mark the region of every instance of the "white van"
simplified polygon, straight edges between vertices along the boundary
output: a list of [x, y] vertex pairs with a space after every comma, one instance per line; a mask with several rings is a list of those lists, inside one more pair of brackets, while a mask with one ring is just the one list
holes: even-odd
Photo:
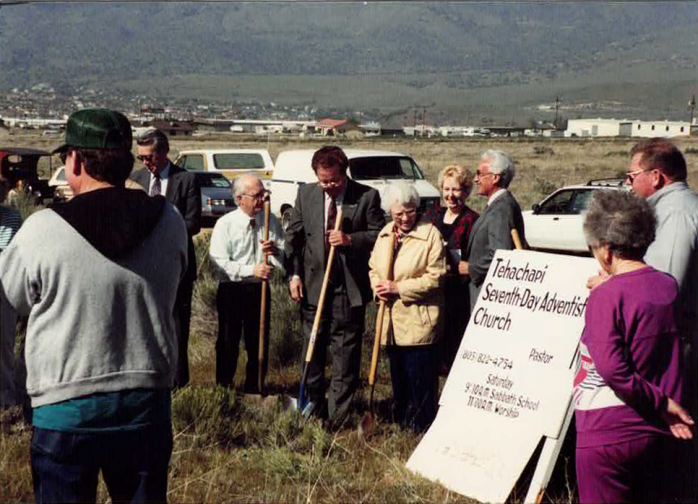
[[[389, 183], [399, 180], [414, 184], [420, 197], [420, 210], [440, 202], [440, 192], [425, 179], [422, 171], [411, 157], [400, 153], [386, 151], [343, 149], [349, 161], [348, 176], [357, 181], [378, 190], [381, 196]], [[289, 223], [291, 210], [295, 203], [298, 188], [301, 184], [318, 182], [310, 163], [316, 149], [292, 150], [281, 152], [276, 161], [271, 182], [271, 211], [280, 217], [284, 227]]]

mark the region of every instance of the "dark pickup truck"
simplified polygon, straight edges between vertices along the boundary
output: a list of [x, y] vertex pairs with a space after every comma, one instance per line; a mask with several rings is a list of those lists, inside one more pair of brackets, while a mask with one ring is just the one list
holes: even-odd
[[49, 174], [51, 170], [52, 153], [38, 149], [24, 148], [10, 148], [0, 147], [0, 169], [4, 179], [8, 181], [11, 187], [15, 187], [18, 180], [23, 181], [25, 187], [35, 198], [36, 204], [42, 204], [53, 199], [53, 192], [55, 188], [48, 185], [49, 179], [39, 178], [38, 167], [40, 158], [48, 156], [49, 166]]

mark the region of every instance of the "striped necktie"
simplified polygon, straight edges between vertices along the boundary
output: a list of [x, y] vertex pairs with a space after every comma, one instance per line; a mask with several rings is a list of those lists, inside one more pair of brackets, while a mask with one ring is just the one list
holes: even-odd
[[161, 195], [161, 179], [159, 173], [154, 173], [156, 174], [153, 174], [154, 179], [150, 192], [150, 196], [154, 196]]

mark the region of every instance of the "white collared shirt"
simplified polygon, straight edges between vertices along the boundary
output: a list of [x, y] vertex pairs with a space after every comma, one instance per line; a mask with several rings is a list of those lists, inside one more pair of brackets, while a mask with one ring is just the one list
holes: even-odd
[[[159, 172], [161, 183], [161, 189], [160, 194], [164, 196], [166, 195], [169, 174], [170, 168], [170, 164], [169, 160], [167, 165], [164, 169]], [[155, 180], [155, 176], [150, 172], [150, 180], [148, 194], [152, 194], [152, 190]]]
[[496, 199], [500, 196], [507, 192], [507, 189], [503, 188], [500, 188], [491, 195], [488, 200], [487, 205], [487, 206], [491, 205], [494, 201]]
[[[219, 282], [237, 282], [254, 283], [262, 281], [253, 275], [255, 265], [262, 262], [263, 256], [259, 242], [264, 236], [264, 212], [260, 211], [254, 216], [255, 228], [250, 227], [251, 217], [238, 208], [218, 219], [212, 232], [209, 253], [209, 257], [214, 265]], [[270, 218], [269, 239], [274, 241], [277, 247], [279, 256], [283, 253], [285, 236], [282, 228], [277, 218], [271, 213]], [[282, 268], [281, 264], [277, 256], [270, 256], [270, 261], [275, 267]]]

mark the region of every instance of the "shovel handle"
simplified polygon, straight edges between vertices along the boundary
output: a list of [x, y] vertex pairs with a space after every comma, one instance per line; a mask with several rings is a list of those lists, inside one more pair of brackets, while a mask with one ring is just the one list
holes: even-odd
[[[258, 374], [258, 390], [262, 394], [263, 382], [263, 364], [265, 357], [265, 336], [267, 325], [266, 312], [268, 283], [267, 279], [262, 281], [261, 305], [259, 329], [259, 337], [258, 360], [259, 367]], [[270, 212], [270, 201], [268, 193], [265, 195], [264, 206], [265, 215], [264, 224], [264, 241], [269, 240]], [[264, 264], [269, 264], [268, 256], [265, 253], [263, 259]]]
[[512, 228], [511, 231], [511, 235], [516, 249], [520, 249], [519, 250], [523, 249], [522, 241], [521, 240], [518, 232], [516, 228]]
[[[376, 321], [376, 328], [374, 338], [373, 352], [371, 361], [371, 365], [369, 375], [369, 384], [372, 388], [375, 383], [375, 379], [378, 360], [380, 352], [380, 343], [382, 332], [383, 320], [386, 306], [386, 302], [384, 300], [380, 300]], [[391, 236], [391, 241], [388, 256], [388, 268], [386, 276], [386, 280], [392, 280], [393, 274], [393, 263], [395, 248], [395, 236], [394, 232]]]
[[375, 383], [375, 379], [380, 350], [380, 343], [382, 332], [382, 324], [386, 305], [385, 301], [381, 300], [379, 306], [376, 322], [376, 330], [374, 340], [373, 350], [370, 368], [369, 379], [369, 385], [372, 387]]
[[[311, 361], [317, 336], [319, 329], [325, 298], [331, 272], [333, 265], [333, 261], [336, 247], [332, 244], [328, 256], [327, 265], [325, 271], [317, 308], [310, 336], [308, 347], [305, 358], [305, 362], [308, 363]], [[340, 204], [337, 212], [334, 231], [338, 231], [341, 225], [342, 213], [342, 208]]]

